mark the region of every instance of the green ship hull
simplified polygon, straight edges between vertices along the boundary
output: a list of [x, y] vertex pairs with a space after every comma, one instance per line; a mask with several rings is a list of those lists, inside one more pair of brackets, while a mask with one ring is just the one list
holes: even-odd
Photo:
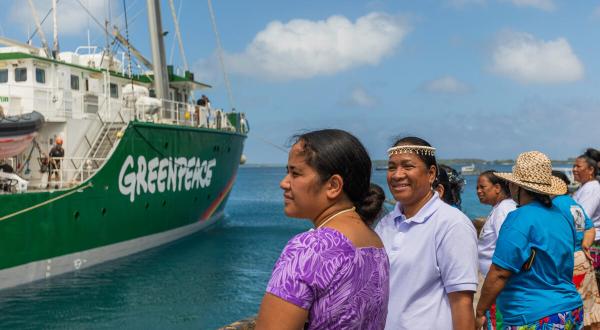
[[9, 287], [79, 269], [134, 253], [177, 239], [213, 224], [222, 217], [224, 206], [235, 179], [246, 136], [238, 133], [199, 128], [141, 122], [134, 121], [130, 123], [109, 158], [94, 175], [69, 189], [52, 191], [0, 195], [0, 288]]

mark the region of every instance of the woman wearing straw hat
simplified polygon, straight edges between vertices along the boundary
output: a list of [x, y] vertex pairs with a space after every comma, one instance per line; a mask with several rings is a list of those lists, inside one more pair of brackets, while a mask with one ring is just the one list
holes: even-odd
[[381, 237], [390, 261], [390, 289], [386, 329], [470, 329], [474, 328], [473, 297], [478, 282], [477, 271], [477, 250], [475, 229], [468, 218], [460, 210], [443, 202], [432, 187], [438, 171], [435, 156], [435, 149], [422, 139], [415, 137], [407, 137], [399, 140], [388, 151], [388, 165], [387, 180], [390, 191], [397, 203], [393, 211], [383, 218], [378, 224], [375, 230]]
[[552, 175], [552, 166], [548, 157], [542, 153], [535, 151], [520, 154], [511, 173], [495, 173], [508, 182], [511, 196], [520, 207], [509, 214], [500, 231], [490, 269], [484, 282], [480, 298], [476, 310], [476, 324], [479, 329], [486, 321], [484, 314], [495, 300], [503, 317], [504, 329], [583, 329], [583, 315], [582, 300], [572, 281], [574, 259], [575, 231], [573, 221], [565, 217], [557, 208], [552, 207], [551, 195], [563, 195], [567, 189], [564, 182]]

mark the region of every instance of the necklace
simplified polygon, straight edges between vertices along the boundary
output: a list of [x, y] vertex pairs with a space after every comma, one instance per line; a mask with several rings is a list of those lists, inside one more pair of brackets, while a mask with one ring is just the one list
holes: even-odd
[[317, 229], [321, 228], [322, 227], [331, 220], [335, 218], [335, 217], [344, 213], [350, 212], [355, 210], [355, 207], [350, 207], [352, 208], [345, 209], [338, 212], [334, 214], [329, 217], [316, 228]]

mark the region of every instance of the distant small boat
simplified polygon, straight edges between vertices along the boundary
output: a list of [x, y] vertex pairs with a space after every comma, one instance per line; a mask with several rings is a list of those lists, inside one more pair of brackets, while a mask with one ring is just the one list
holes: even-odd
[[461, 174], [464, 175], [475, 175], [479, 174], [479, 173], [478, 169], [477, 171], [474, 164], [472, 164], [470, 165], [462, 166], [461, 169]]
[[29, 146], [44, 122], [44, 116], [36, 111], [33, 112], [16, 116], [8, 116], [0, 118], [0, 158], [6, 158], [15, 156], [21, 153]]
[[386, 165], [379, 165], [375, 167], [375, 170], [382, 171], [383, 171], [388, 169], [388, 166]]

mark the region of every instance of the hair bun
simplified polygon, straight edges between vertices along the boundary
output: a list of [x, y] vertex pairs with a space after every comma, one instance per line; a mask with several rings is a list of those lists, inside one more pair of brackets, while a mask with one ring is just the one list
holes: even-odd
[[600, 162], [600, 151], [599, 151], [596, 149], [592, 148], [588, 148], [585, 152], [584, 155], [596, 161], [596, 162]]
[[371, 183], [369, 189], [367, 193], [362, 200], [356, 204], [357, 212], [361, 217], [366, 224], [372, 225], [375, 220], [380, 213], [382, 209], [383, 203], [385, 199], [385, 194], [383, 190], [379, 185]]

